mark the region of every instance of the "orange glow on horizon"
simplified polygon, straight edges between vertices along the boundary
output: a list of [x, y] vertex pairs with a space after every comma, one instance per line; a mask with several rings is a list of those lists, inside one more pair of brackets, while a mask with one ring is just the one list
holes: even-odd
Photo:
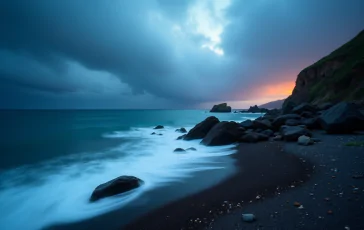
[[294, 82], [288, 81], [290, 82], [284, 82], [272, 85], [268, 85], [264, 87], [263, 88], [260, 92], [261, 96], [264, 97], [286, 97], [290, 95], [291, 95], [292, 92], [295, 85], [295, 82]]

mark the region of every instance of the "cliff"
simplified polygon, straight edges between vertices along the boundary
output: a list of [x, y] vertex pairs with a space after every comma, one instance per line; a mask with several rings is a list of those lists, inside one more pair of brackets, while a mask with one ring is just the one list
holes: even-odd
[[314, 104], [319, 104], [327, 102], [331, 102], [335, 103], [341, 101], [362, 101], [364, 98], [364, 29], [354, 38], [327, 56], [301, 71], [297, 77], [296, 84], [291, 96], [288, 97], [284, 103], [283, 108], [289, 104], [295, 104], [297, 105], [306, 102]]

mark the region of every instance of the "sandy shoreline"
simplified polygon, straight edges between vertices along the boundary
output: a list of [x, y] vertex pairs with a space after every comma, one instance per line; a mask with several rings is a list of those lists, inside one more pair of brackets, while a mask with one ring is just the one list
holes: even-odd
[[157, 229], [161, 230], [186, 229], [203, 229], [213, 225], [214, 221], [227, 213], [232, 212], [235, 208], [240, 209], [239, 206], [244, 206], [250, 202], [260, 202], [266, 198], [294, 186], [298, 186], [304, 181], [308, 179], [313, 167], [307, 161], [303, 161], [297, 157], [286, 153], [282, 151], [282, 143], [272, 142], [264, 142], [266, 143], [248, 144], [242, 144], [238, 147], [238, 151], [234, 156], [237, 166], [240, 170], [233, 176], [215, 186], [196, 194], [184, 198], [151, 212], [122, 228], [123, 229]]
[[[299, 146], [295, 143], [284, 143], [284, 150], [288, 153], [308, 160], [312, 162], [315, 168], [312, 177], [302, 186], [290, 190], [261, 202], [250, 204], [232, 214], [223, 216], [213, 223], [210, 229], [287, 229], [345, 229], [349, 230], [358, 229], [364, 229], [364, 179], [353, 178], [354, 175], [359, 175], [364, 173], [364, 147], [351, 147], [344, 145], [351, 141], [364, 140], [364, 135], [325, 135], [323, 131], [318, 132], [314, 132], [314, 136], [319, 138], [323, 141], [312, 146]], [[245, 223], [241, 221], [241, 213], [254, 213], [257, 217], [257, 221], [253, 223]], [[293, 202], [298, 202], [303, 205], [303, 209], [299, 209], [293, 206]]]

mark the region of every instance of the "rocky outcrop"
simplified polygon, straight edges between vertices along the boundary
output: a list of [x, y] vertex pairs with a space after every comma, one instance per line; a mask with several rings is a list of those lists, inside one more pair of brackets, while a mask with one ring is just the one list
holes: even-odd
[[276, 117], [272, 123], [272, 126], [277, 130], [283, 125], [284, 125], [287, 120], [293, 119], [300, 120], [301, 118], [302, 117], [296, 114], [286, 114], [284, 115], [278, 116], [277, 119]]
[[341, 102], [322, 113], [319, 118], [319, 122], [324, 130], [329, 133], [348, 133], [352, 132], [356, 130], [364, 129], [364, 117], [362, 113], [361, 113], [356, 105], [352, 103]]
[[220, 103], [222, 104], [214, 105], [213, 108], [209, 111], [212, 112], [225, 112], [230, 113], [231, 111], [231, 107], [226, 105], [228, 104], [226, 103]]
[[158, 125], [153, 129], [164, 129], [164, 126], [160, 125]]
[[[298, 75], [296, 82], [296, 84], [291, 96], [286, 99], [283, 105], [283, 110], [287, 110], [289, 113], [289, 107], [303, 103], [310, 103], [314, 105], [318, 105], [329, 102], [336, 103], [342, 101], [364, 100], [364, 94], [364, 31], [362, 31], [353, 39], [341, 47], [312, 65], [301, 71]], [[323, 109], [328, 109], [329, 106]]]
[[250, 106], [250, 108], [245, 112], [252, 113], [265, 113], [269, 110], [264, 108], [259, 108], [256, 104], [255, 106]]
[[203, 139], [201, 143], [208, 146], [215, 146], [231, 144], [236, 142], [244, 133], [245, 129], [241, 128], [239, 124], [235, 122], [228, 122], [224, 121], [217, 124], [213, 127]]
[[184, 138], [184, 140], [187, 140], [200, 139], [204, 138], [207, 134], [214, 126], [220, 122], [219, 119], [213, 116], [210, 116], [203, 121], [198, 124], [188, 132]]
[[246, 120], [240, 123], [240, 126], [246, 129], [252, 129], [253, 127], [253, 121], [248, 119], [249, 120]]
[[114, 179], [110, 181], [100, 185], [94, 190], [90, 198], [90, 201], [93, 202], [103, 198], [115, 195], [129, 191], [138, 187], [142, 185], [143, 181], [140, 179], [136, 177], [132, 176], [121, 176], [119, 177]]

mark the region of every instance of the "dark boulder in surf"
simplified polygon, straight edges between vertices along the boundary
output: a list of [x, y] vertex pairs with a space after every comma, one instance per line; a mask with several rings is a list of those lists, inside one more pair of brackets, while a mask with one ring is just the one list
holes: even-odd
[[165, 126], [159, 125], [158, 125], [153, 129], [163, 129], [164, 127]]
[[185, 152], [187, 151], [182, 148], [177, 148], [173, 151], [176, 152]]
[[92, 194], [89, 201], [93, 202], [98, 200], [102, 198], [108, 197], [123, 193], [134, 189], [137, 188], [142, 185], [143, 181], [140, 179], [136, 177], [132, 176], [121, 176], [112, 180], [100, 185], [96, 187]]
[[202, 140], [201, 143], [208, 146], [215, 146], [231, 144], [235, 142], [244, 134], [245, 130], [240, 128], [242, 127], [237, 123], [235, 122], [228, 122], [224, 121], [215, 125]]
[[187, 130], [186, 129], [182, 127], [182, 128], [177, 129], [174, 131], [182, 133], [187, 133]]
[[200, 139], [204, 138], [207, 134], [214, 126], [220, 122], [219, 119], [213, 116], [210, 116], [203, 121], [199, 123], [187, 133], [187, 134], [184, 138], [184, 140], [189, 140]]

